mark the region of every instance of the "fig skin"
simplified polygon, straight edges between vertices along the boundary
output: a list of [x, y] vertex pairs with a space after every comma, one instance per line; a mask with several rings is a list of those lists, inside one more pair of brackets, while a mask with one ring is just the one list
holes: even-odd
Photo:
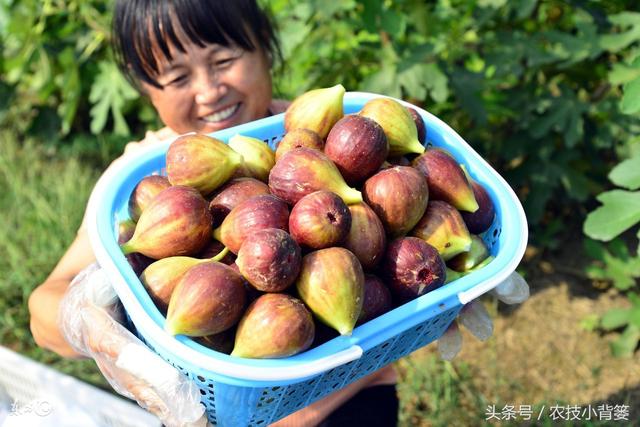
[[142, 213], [136, 225], [135, 232], [129, 241], [121, 245], [124, 255], [137, 252], [154, 259], [159, 259], [171, 256], [194, 255], [202, 249], [210, 239], [212, 218], [206, 201], [195, 188], [184, 186], [172, 186], [159, 193]]
[[250, 198], [237, 205], [227, 216], [219, 227], [215, 229], [213, 234], [215, 239], [221, 242], [233, 253], [237, 254], [245, 238], [259, 230], [267, 228], [277, 228], [288, 231], [289, 210], [287, 204], [281, 199], [273, 195], [258, 195]]
[[325, 142], [317, 133], [309, 129], [298, 128], [290, 131], [285, 134], [282, 140], [278, 143], [275, 154], [276, 163], [286, 152], [296, 148], [305, 147], [323, 151]]
[[[126, 255], [125, 257], [135, 274], [139, 276], [150, 264], [154, 262], [154, 259], [145, 256], [139, 253], [134, 252]], [[132, 219], [121, 221], [118, 225], [118, 239], [117, 241], [119, 245], [123, 244], [130, 240], [135, 231], [136, 224]]]
[[417, 110], [411, 107], [407, 107], [407, 111], [408, 110], [416, 126], [418, 139], [421, 144], [424, 145], [426, 141], [426, 127], [423, 119], [421, 115], [417, 111]]
[[262, 295], [249, 306], [239, 323], [236, 333], [235, 344], [231, 355], [236, 357], [253, 358], [279, 358], [292, 356], [308, 349], [314, 340], [315, 330], [315, 325], [311, 314], [300, 300], [289, 295], [276, 293]]
[[349, 250], [357, 257], [365, 271], [375, 269], [381, 261], [383, 257], [387, 242], [386, 233], [383, 225], [381, 221], [375, 213], [365, 202], [351, 205], [349, 207], [351, 215], [351, 226], [349, 232], [346, 237], [341, 246]]
[[163, 190], [171, 186], [171, 184], [167, 177], [159, 175], [150, 175], [141, 179], [134, 189], [129, 199], [128, 206], [128, 211], [130, 216], [133, 221], [138, 221], [139, 218], [143, 210], [150, 204], [151, 200]]
[[348, 184], [353, 186], [363, 182], [378, 170], [387, 157], [389, 150], [389, 145], [384, 131], [380, 125], [373, 120], [363, 116], [355, 115], [348, 115], [338, 121], [328, 134], [324, 148], [324, 153], [333, 161]]
[[345, 239], [351, 227], [352, 220], [350, 210], [339, 196], [329, 191], [321, 190], [309, 194], [300, 199], [292, 208], [289, 218], [289, 231], [294, 240], [302, 246], [314, 249], [321, 249], [336, 245]]
[[257, 290], [265, 292], [282, 292], [295, 282], [301, 267], [301, 249], [292, 237], [286, 232], [280, 229], [269, 228], [260, 230], [249, 236], [244, 240], [238, 253], [236, 264], [243, 277]]
[[235, 328], [231, 328], [229, 329], [217, 334], [200, 337], [195, 338], [195, 341], [204, 346], [212, 350], [222, 353], [226, 354], [230, 354], [233, 349], [235, 337]]
[[357, 323], [359, 325], [375, 318], [385, 313], [393, 308], [393, 302], [391, 294], [388, 288], [380, 278], [371, 274], [365, 274], [364, 291], [364, 296], [362, 310]]
[[384, 262], [383, 269], [385, 282], [398, 302], [403, 303], [414, 299], [438, 288], [446, 282], [446, 266], [436, 249], [421, 239], [414, 237], [401, 237], [389, 243]]
[[473, 212], [461, 212], [463, 220], [465, 222], [470, 233], [475, 234], [480, 234], [488, 230], [494, 221], [495, 213], [495, 207], [493, 202], [483, 185], [478, 182], [471, 179], [470, 181], [475, 198], [479, 207], [477, 211]]
[[469, 250], [458, 255], [447, 261], [447, 266], [453, 270], [459, 272], [466, 272], [472, 269], [488, 258], [490, 254], [488, 248], [482, 239], [477, 235], [471, 235], [471, 244]]
[[165, 325], [165, 331], [172, 335], [179, 334], [196, 337], [217, 334], [230, 328], [238, 322], [245, 308], [246, 296], [242, 277], [230, 267], [221, 263], [212, 261], [197, 265], [188, 270], [176, 286], [172, 294], [169, 305]]
[[275, 163], [275, 152], [263, 141], [259, 139], [237, 134], [230, 138], [228, 142], [229, 146], [243, 157], [243, 163], [239, 168], [243, 169], [248, 177], [252, 177], [261, 181], [267, 182], [269, 172]]
[[379, 172], [365, 182], [362, 191], [364, 200], [373, 210], [381, 220], [389, 236], [395, 237], [404, 235], [414, 227], [423, 215], [426, 209], [429, 198], [429, 188], [423, 175], [413, 168], [405, 166], [395, 166]]
[[[210, 239], [212, 240], [200, 251], [193, 257], [200, 259], [210, 259], [219, 255], [226, 247], [220, 242], [214, 239]], [[226, 265], [232, 265], [236, 259], [236, 255], [229, 251], [221, 259], [217, 260], [222, 263]]]
[[339, 84], [329, 88], [323, 88], [310, 90], [295, 98], [291, 104], [286, 110], [284, 118], [284, 125], [287, 132], [300, 128], [309, 129], [315, 132], [324, 140], [333, 126], [339, 119], [343, 117], [343, 99], [346, 89]]
[[229, 181], [213, 193], [209, 206], [213, 219], [213, 227], [218, 227], [231, 210], [240, 203], [256, 195], [270, 194], [267, 184], [254, 178], [245, 177], [235, 178]]

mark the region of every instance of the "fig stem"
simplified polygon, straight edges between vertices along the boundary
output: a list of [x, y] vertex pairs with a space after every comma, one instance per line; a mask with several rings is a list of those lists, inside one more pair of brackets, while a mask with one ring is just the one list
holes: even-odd
[[362, 195], [360, 191], [357, 190], [350, 187], [348, 187], [342, 192], [342, 196], [343, 200], [347, 205], [359, 203], [363, 201]]
[[409, 148], [413, 153], [421, 154], [424, 153], [426, 149], [424, 145], [421, 144], [417, 138], [414, 141], [413, 139], [410, 145]]
[[221, 227], [219, 227], [213, 230], [213, 236], [217, 241], [221, 242]]
[[210, 261], [218, 261], [225, 257], [229, 252], [229, 249], [225, 246], [219, 253], [210, 259]]
[[136, 251], [135, 245], [132, 244], [132, 240], [129, 240], [129, 241], [120, 245], [120, 247], [124, 255], [127, 255]]

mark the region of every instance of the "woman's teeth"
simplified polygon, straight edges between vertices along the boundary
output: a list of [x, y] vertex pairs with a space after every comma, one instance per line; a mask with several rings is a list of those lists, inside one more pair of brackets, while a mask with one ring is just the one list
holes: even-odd
[[203, 118], [204, 121], [215, 123], [215, 122], [219, 122], [225, 120], [231, 116], [235, 112], [239, 106], [239, 104], [237, 104], [217, 112]]

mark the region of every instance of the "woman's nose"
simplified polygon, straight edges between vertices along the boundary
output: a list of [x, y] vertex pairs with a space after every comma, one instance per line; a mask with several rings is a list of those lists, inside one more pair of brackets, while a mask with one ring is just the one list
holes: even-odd
[[212, 70], [199, 72], [194, 84], [195, 100], [197, 104], [208, 104], [215, 103], [224, 93], [224, 87], [218, 80], [216, 73]]

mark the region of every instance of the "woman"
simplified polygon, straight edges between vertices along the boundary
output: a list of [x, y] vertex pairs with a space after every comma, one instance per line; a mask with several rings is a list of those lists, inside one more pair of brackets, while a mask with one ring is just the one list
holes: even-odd
[[[272, 100], [271, 67], [280, 50], [269, 19], [253, 0], [245, 0], [232, 2], [187, 0], [183, 1], [119, 0], [116, 5], [113, 24], [115, 53], [124, 74], [152, 103], [166, 127], [156, 132], [148, 132], [144, 140], [127, 145], [124, 156], [144, 144], [149, 144], [191, 131], [209, 133], [265, 117], [283, 111], [286, 104]], [[92, 356], [117, 391], [134, 398], [144, 407], [156, 413], [165, 424], [181, 425], [180, 415], [171, 410], [168, 400], [149, 390], [148, 383], [130, 372], [123, 372], [113, 363], [128, 341], [122, 328], [115, 321], [118, 311], [112, 298], [105, 304], [97, 304], [94, 290], [87, 292], [96, 281], [96, 269], [86, 272], [70, 286], [75, 277], [95, 261], [84, 220], [76, 238], [48, 277], [30, 296], [31, 329], [37, 344], [66, 357]], [[395, 425], [398, 403], [395, 391], [396, 374], [389, 366], [282, 420], [274, 425], [353, 425], [354, 420], [359, 420], [358, 425]], [[110, 290], [108, 285], [99, 292]]]

